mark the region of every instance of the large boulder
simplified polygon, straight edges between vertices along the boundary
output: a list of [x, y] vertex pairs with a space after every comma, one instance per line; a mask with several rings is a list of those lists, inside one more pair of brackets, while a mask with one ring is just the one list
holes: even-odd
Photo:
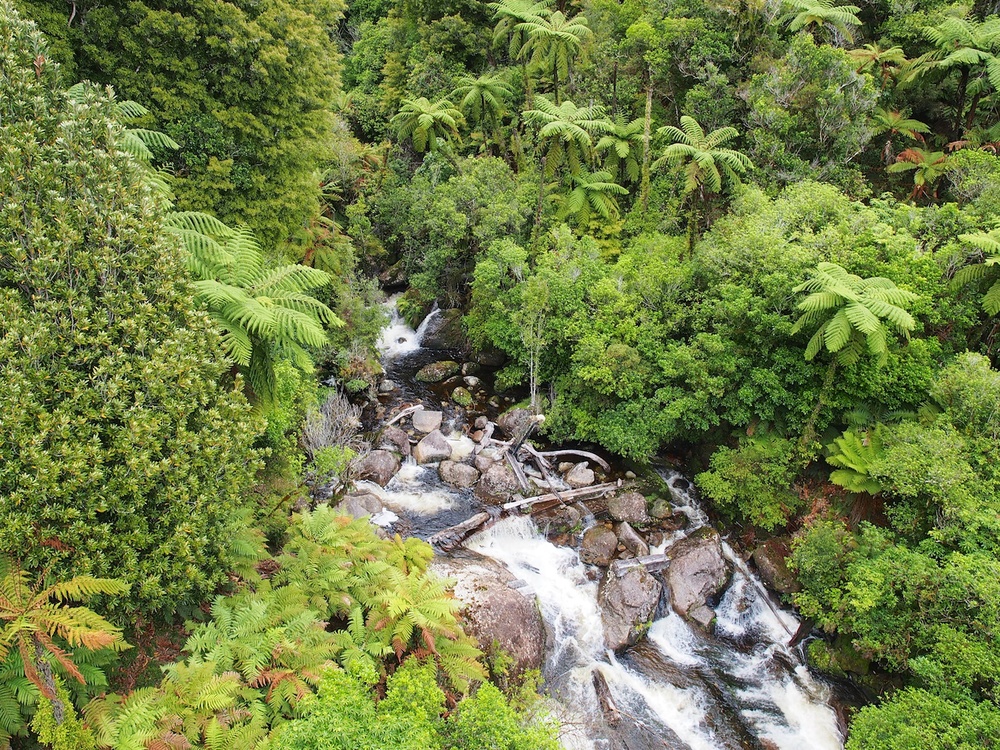
[[462, 327], [462, 311], [456, 307], [451, 309], [440, 310], [427, 320], [420, 342], [424, 348], [436, 350], [454, 350], [467, 348], [468, 342]]
[[534, 421], [535, 417], [529, 409], [521, 408], [512, 408], [500, 415], [497, 419], [497, 425], [502, 432], [508, 437], [513, 439], [522, 437], [526, 432], [529, 426]]
[[593, 526], [584, 533], [579, 550], [579, 555], [582, 562], [605, 567], [609, 565], [617, 550], [618, 542], [616, 534], [610, 529], [604, 526]]
[[570, 487], [575, 489], [589, 486], [594, 484], [596, 478], [594, 471], [589, 468], [589, 463], [585, 461], [576, 464], [568, 470], [564, 476], [564, 480]]
[[400, 468], [400, 461], [398, 456], [392, 452], [380, 449], [372, 451], [356, 460], [353, 465], [353, 478], [360, 480], [369, 480], [385, 487]]
[[616, 494], [607, 500], [608, 513], [615, 522], [624, 522], [634, 525], [645, 525], [651, 520], [647, 512], [647, 502], [645, 497], [639, 492], [632, 491], [621, 494]]
[[444, 460], [450, 458], [452, 451], [452, 446], [442, 433], [438, 430], [434, 430], [419, 441], [413, 449], [413, 455], [418, 464], [430, 463]]
[[478, 481], [480, 474], [478, 470], [474, 467], [469, 465], [448, 460], [443, 460], [438, 469], [441, 480], [448, 484], [458, 488], [465, 488], [472, 487]]
[[519, 485], [517, 478], [507, 462], [497, 462], [486, 469], [476, 486], [475, 496], [485, 503], [495, 505], [500, 505], [509, 501]]
[[731, 577], [731, 566], [722, 554], [721, 540], [716, 530], [705, 527], [672, 546], [667, 552], [670, 562], [666, 575], [670, 590], [671, 604], [677, 613], [707, 630], [716, 615], [707, 603], [724, 589]]
[[474, 402], [473, 397], [469, 390], [464, 387], [460, 386], [452, 390], [451, 399], [457, 405], [467, 408], [471, 406]]
[[414, 377], [417, 381], [427, 383], [437, 383], [455, 375], [460, 371], [460, 367], [458, 363], [450, 360], [445, 360], [428, 364], [419, 370]]
[[498, 349], [491, 348], [474, 353], [473, 358], [475, 362], [485, 367], [497, 368], [502, 366], [507, 362], [508, 358], [504, 352]]
[[412, 425], [416, 431], [427, 434], [440, 428], [443, 420], [443, 413], [440, 411], [427, 410], [426, 409], [417, 411], [412, 414]]
[[605, 647], [615, 650], [635, 643], [655, 614], [662, 591], [662, 585], [643, 565], [637, 564], [622, 568], [617, 565], [610, 567], [599, 588], [598, 598], [604, 630]]
[[403, 458], [408, 457], [411, 453], [411, 448], [408, 435], [400, 428], [395, 425], [391, 425], [384, 428], [379, 437], [379, 448], [399, 453]]
[[769, 588], [782, 594], [790, 594], [801, 590], [801, 585], [796, 578], [794, 573], [788, 568], [787, 559], [791, 552], [788, 538], [779, 537], [766, 541], [757, 547], [752, 554], [752, 558], [762, 579]]
[[366, 493], [366, 494], [347, 496], [333, 509], [343, 515], [359, 518], [375, 515], [383, 511], [384, 507], [380, 499], [373, 494]]
[[466, 631], [478, 639], [481, 649], [489, 651], [495, 644], [514, 659], [512, 670], [515, 676], [529, 669], [539, 669], [542, 665], [545, 652], [545, 628], [533, 596], [516, 588], [516, 579], [504, 566], [489, 558], [464, 551], [448, 558], [435, 557], [430, 569], [444, 577], [455, 579], [454, 593], [463, 606], [462, 612]]

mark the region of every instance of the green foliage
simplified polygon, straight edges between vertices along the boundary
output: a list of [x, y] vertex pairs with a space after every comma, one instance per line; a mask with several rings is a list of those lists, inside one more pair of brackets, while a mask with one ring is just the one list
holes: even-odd
[[724, 182], [730, 185], [739, 182], [739, 176], [752, 167], [749, 157], [740, 152], [720, 146], [740, 135], [734, 127], [724, 127], [707, 134], [693, 117], [681, 116], [681, 127], [667, 126], [659, 129], [658, 133], [671, 139], [672, 143], [665, 148], [661, 157], [651, 165], [655, 169], [664, 164], [685, 164], [685, 177], [684, 192], [689, 193], [699, 191], [703, 194], [720, 192]]
[[975, 284], [984, 286], [989, 285], [981, 301], [983, 309], [990, 315], [997, 315], [1000, 311], [1000, 271], [997, 267], [1000, 262], [1000, 230], [995, 229], [988, 233], [962, 234], [959, 239], [976, 249], [971, 258], [972, 264], [964, 266], [954, 273], [953, 282], [956, 286]]
[[458, 124], [462, 118], [461, 114], [449, 100], [442, 99], [432, 103], [424, 96], [413, 100], [404, 99], [399, 112], [389, 121], [401, 139], [411, 140], [414, 148], [418, 153], [426, 151], [437, 151], [439, 139], [447, 143], [453, 137], [458, 138]]
[[766, 529], [772, 529], [785, 523], [802, 502], [790, 487], [797, 472], [796, 451], [792, 441], [766, 435], [743, 438], [737, 449], [721, 447], [711, 457], [710, 470], [697, 475], [696, 481], [701, 490], [717, 505], [729, 514], [737, 514]]
[[838, 468], [830, 473], [830, 481], [852, 492], [858, 493], [862, 492], [875, 495], [881, 491], [881, 485], [870, 474], [873, 465], [884, 456], [884, 448], [880, 429], [877, 428], [863, 432], [852, 430], [846, 431], [827, 447], [829, 454], [826, 459], [829, 464]]
[[146, 182], [147, 169], [119, 147], [122, 136], [112, 102], [92, 87], [74, 101], [64, 96], [56, 65], [46, 60], [36, 74], [36, 59], [47, 52], [37, 33], [5, 6], [0, 14], [0, 96], [5, 111], [0, 162], [0, 352], [7, 384], [0, 396], [0, 494], [5, 500], [0, 528], [0, 552], [17, 554], [29, 570], [49, 566], [58, 578], [78, 574], [121, 577], [131, 590], [115, 606], [153, 610], [196, 600], [222, 582], [232, 557], [227, 545], [237, 526], [233, 510], [239, 508], [258, 464], [251, 443], [258, 427], [241, 392], [219, 386], [227, 365], [211, 321], [194, 308], [179, 246], [161, 228], [160, 200]]

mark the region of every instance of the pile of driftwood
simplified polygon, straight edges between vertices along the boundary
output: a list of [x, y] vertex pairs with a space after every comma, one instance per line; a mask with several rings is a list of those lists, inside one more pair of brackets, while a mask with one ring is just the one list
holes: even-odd
[[621, 487], [621, 481], [600, 484], [579, 488], [569, 488], [553, 467], [552, 459], [569, 456], [588, 459], [610, 472], [610, 465], [601, 457], [588, 451], [572, 450], [540, 451], [526, 439], [544, 417], [533, 417], [510, 441], [498, 440], [493, 437], [497, 426], [494, 422], [483, 419], [481, 428], [482, 433], [474, 450], [475, 455], [488, 448], [495, 452], [494, 461], [507, 461], [523, 493], [530, 489], [526, 466], [534, 467], [533, 473], [539, 476], [549, 492], [525, 498], [516, 497], [501, 506], [491, 507], [474, 515], [465, 521], [434, 534], [428, 541], [443, 550], [448, 551], [456, 549], [470, 536], [478, 531], [488, 528], [501, 518], [518, 511], [533, 513], [604, 496]]

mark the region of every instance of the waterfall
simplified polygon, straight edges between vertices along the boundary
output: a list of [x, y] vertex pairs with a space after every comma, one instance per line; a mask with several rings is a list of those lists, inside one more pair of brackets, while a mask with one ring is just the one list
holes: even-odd
[[404, 321], [396, 306], [400, 295], [391, 296], [384, 305], [390, 314], [390, 323], [382, 330], [376, 345], [377, 349], [384, 360], [391, 360], [420, 350], [422, 338], [432, 320], [438, 316], [440, 312], [436, 303], [417, 329], [415, 330]]

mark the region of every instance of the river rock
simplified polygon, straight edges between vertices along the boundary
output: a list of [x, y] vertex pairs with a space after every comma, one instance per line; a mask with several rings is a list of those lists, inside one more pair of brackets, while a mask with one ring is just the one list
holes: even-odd
[[544, 521], [547, 526], [546, 530], [548, 534], [563, 534], [578, 531], [581, 521], [581, 513], [572, 506], [560, 505], [536, 515], [540, 521]]
[[584, 533], [579, 550], [580, 560], [585, 563], [607, 567], [614, 557], [618, 544], [618, 538], [612, 530], [604, 526], [593, 526]]
[[452, 308], [438, 311], [427, 323], [421, 339], [421, 345], [425, 348], [435, 350], [450, 350], [467, 348], [467, 341], [462, 326], [462, 311], [457, 308]]
[[545, 652], [545, 628], [534, 599], [517, 588], [517, 580], [503, 565], [486, 557], [463, 551], [447, 558], [435, 557], [430, 569], [443, 577], [455, 579], [454, 594], [463, 606], [462, 612], [466, 631], [477, 639], [482, 650], [490, 651], [494, 644], [513, 658], [512, 672], [515, 677], [530, 669], [539, 669], [543, 663]]
[[522, 437], [526, 432], [534, 417], [532, 413], [529, 409], [521, 408], [514, 408], [506, 411], [497, 418], [497, 425], [502, 432], [508, 437], [514, 439]]
[[403, 458], [408, 457], [411, 453], [411, 448], [408, 435], [400, 427], [393, 425], [384, 428], [379, 439], [379, 448], [399, 453]]
[[418, 410], [412, 414], [412, 424], [415, 430], [422, 433], [429, 433], [440, 428], [443, 418], [443, 414], [441, 411], [427, 410]]
[[605, 647], [615, 650], [635, 643], [646, 625], [654, 616], [662, 591], [660, 582], [640, 564], [634, 564], [617, 573], [614, 566], [610, 567], [599, 588], [598, 601], [604, 626]]
[[475, 495], [482, 501], [489, 504], [500, 505], [509, 501], [519, 485], [517, 478], [511, 468], [504, 462], [496, 462], [485, 471], [476, 486]]
[[707, 630], [716, 615], [708, 605], [708, 601], [724, 589], [731, 575], [731, 567], [722, 554], [721, 540], [717, 531], [706, 527], [699, 530], [669, 548], [667, 554], [671, 561], [666, 573], [671, 593], [671, 604], [676, 612]]
[[417, 381], [427, 383], [436, 383], [444, 380], [458, 373], [460, 369], [458, 363], [450, 360], [444, 360], [429, 364], [420, 369], [414, 377]]
[[416, 444], [413, 450], [413, 455], [417, 463], [421, 464], [439, 461], [450, 458], [452, 450], [452, 446], [442, 433], [438, 430], [433, 430]]
[[488, 349], [474, 353], [473, 358], [475, 362], [483, 366], [494, 368], [503, 366], [507, 361], [507, 355], [499, 349]]
[[649, 508], [649, 515], [655, 519], [665, 519], [673, 515], [674, 511], [673, 505], [667, 500], [663, 498], [656, 498], [651, 504]]
[[463, 488], [472, 487], [478, 480], [480, 475], [477, 469], [469, 465], [448, 460], [441, 461], [438, 471], [441, 480], [448, 484], [458, 488]]
[[378, 392], [384, 394], [393, 392], [399, 388], [398, 384], [396, 384], [393, 380], [389, 379], [383, 379], [379, 384], [378, 388]]
[[356, 518], [361, 518], [375, 515], [383, 511], [384, 507], [379, 498], [372, 494], [366, 493], [366, 494], [347, 496], [333, 509], [338, 513]]
[[614, 527], [615, 532], [621, 545], [623, 545], [630, 554], [635, 557], [640, 557], [650, 554], [649, 544], [635, 531], [629, 523], [625, 522], [621, 522]]
[[801, 585], [787, 565], [787, 559], [791, 552], [788, 538], [780, 537], [765, 541], [754, 550], [752, 557], [760, 576], [767, 586], [781, 594], [790, 594], [801, 590]]
[[353, 465], [353, 478], [361, 480], [370, 480], [384, 487], [400, 468], [400, 460], [395, 454], [389, 451], [380, 449], [372, 451], [356, 460]]
[[576, 489], [593, 485], [596, 479], [594, 471], [589, 468], [589, 463], [585, 461], [575, 464], [564, 476], [564, 480], [571, 488]]
[[616, 494], [607, 500], [608, 513], [613, 520], [620, 522], [624, 522], [635, 525], [643, 525], [649, 523], [650, 519], [647, 513], [647, 500], [641, 493], [633, 491], [620, 494]]
[[474, 467], [482, 474], [484, 473], [497, 461], [495, 452], [491, 449], [486, 449], [475, 455], [474, 460]]
[[458, 405], [467, 408], [472, 405], [474, 400], [472, 395], [469, 390], [464, 387], [460, 386], [454, 389], [451, 394], [451, 400]]
[[[481, 381], [478, 377], [470, 375], [463, 377], [463, 382], [467, 388], [475, 388], [479, 386]], [[463, 369], [464, 371], [464, 364]]]
[[461, 371], [462, 376], [470, 376], [475, 374], [479, 372], [481, 368], [480, 365], [474, 362], [466, 362], [462, 364]]

